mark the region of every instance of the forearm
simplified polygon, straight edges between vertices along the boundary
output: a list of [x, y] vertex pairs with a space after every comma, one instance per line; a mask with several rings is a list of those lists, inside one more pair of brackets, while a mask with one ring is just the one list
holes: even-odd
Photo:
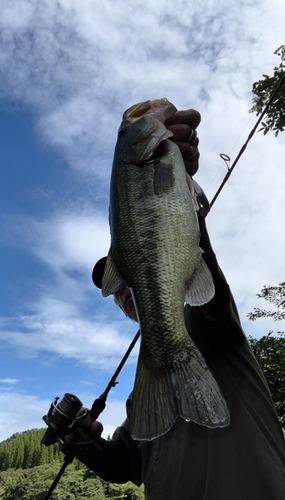
[[81, 458], [80, 456], [80, 461], [84, 463], [100, 477], [108, 482], [123, 483], [130, 481], [139, 486], [141, 483], [141, 457], [138, 449], [127, 432], [122, 426], [116, 432], [119, 438], [108, 441], [102, 438], [99, 439], [98, 443], [102, 450], [100, 454], [89, 452]]
[[204, 217], [198, 217], [199, 221], [201, 235], [200, 242], [200, 246], [204, 252], [203, 254], [203, 258], [207, 265], [211, 273], [215, 287], [215, 294], [212, 300], [203, 306], [199, 307], [207, 317], [217, 318], [220, 317], [226, 313], [230, 305], [231, 299], [231, 294], [229, 286], [218, 264], [215, 253], [212, 248], [206, 226]]

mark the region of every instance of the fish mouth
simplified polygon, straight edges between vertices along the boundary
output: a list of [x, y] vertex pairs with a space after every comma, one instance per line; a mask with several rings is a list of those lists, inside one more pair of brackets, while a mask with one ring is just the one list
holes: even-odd
[[162, 138], [162, 139], [158, 144], [150, 155], [145, 163], [151, 163], [155, 161], [159, 161], [159, 160], [167, 155], [169, 151], [169, 140], [167, 139]]
[[[150, 116], [151, 121], [148, 125], [150, 130], [147, 130], [145, 134], [142, 133], [131, 145], [132, 148], [138, 144], [142, 141], [151, 142], [152, 146], [149, 151], [147, 146], [145, 147], [140, 159], [134, 162], [139, 166], [156, 161], [165, 156], [169, 151], [169, 143], [168, 139], [173, 136], [173, 133], [169, 130], [165, 128], [161, 121], [154, 118]], [[120, 135], [120, 132], [123, 132], [133, 124], [125, 118], [121, 123], [118, 134]], [[142, 115], [141, 119], [145, 118]]]
[[149, 99], [148, 101], [141, 103], [136, 104], [126, 110], [123, 115], [123, 121], [128, 121], [132, 123], [136, 121], [151, 110], [151, 102]]
[[161, 129], [161, 122], [158, 120], [156, 120], [157, 124], [156, 128], [148, 135], [158, 139], [153, 149], [149, 153], [149, 155], [145, 158], [143, 162], [148, 164], [157, 161], [166, 155], [169, 151], [169, 143], [168, 139], [173, 136], [173, 133], [164, 127], [163, 132]]
[[150, 100], [144, 102], [138, 103], [127, 109], [123, 115], [123, 121], [127, 121], [133, 123], [143, 116], [143, 115], [150, 114], [163, 123], [169, 118], [174, 115], [177, 110], [175, 106], [165, 98]]

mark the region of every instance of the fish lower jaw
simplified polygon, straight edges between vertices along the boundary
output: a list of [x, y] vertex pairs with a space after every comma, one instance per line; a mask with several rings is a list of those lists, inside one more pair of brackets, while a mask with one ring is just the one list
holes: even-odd
[[169, 153], [169, 142], [168, 138], [169, 136], [165, 137], [164, 136], [155, 148], [147, 158], [146, 157], [145, 163], [149, 164], [155, 161], [159, 161], [161, 159]]

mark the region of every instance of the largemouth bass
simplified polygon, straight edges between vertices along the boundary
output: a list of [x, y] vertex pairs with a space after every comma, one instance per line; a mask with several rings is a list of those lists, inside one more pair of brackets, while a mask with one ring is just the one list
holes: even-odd
[[[188, 334], [184, 320], [184, 302], [199, 306], [209, 301], [214, 295], [214, 286], [211, 274], [202, 257], [202, 251], [199, 247], [200, 234], [191, 178], [187, 176], [180, 150], [169, 138], [172, 134], [161, 122], [177, 109], [164, 99], [159, 101], [150, 101], [136, 105], [126, 112], [118, 134], [111, 177], [110, 196], [110, 221], [111, 245], [104, 272], [102, 287], [102, 296], [107, 296], [127, 286], [131, 289], [141, 332], [141, 344], [132, 399], [132, 411], [130, 421], [130, 432], [134, 439], [151, 440], [167, 432], [179, 416], [207, 427], [222, 427], [229, 424], [229, 416], [227, 407], [218, 386], [205, 361]], [[162, 106], [168, 108], [160, 113]]]

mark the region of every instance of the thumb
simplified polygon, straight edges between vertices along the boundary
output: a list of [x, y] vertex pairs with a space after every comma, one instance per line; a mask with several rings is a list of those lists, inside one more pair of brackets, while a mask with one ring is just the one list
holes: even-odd
[[94, 421], [91, 426], [92, 434], [93, 435], [95, 440], [98, 440], [100, 438], [103, 431], [103, 426], [100, 422], [96, 421]]

